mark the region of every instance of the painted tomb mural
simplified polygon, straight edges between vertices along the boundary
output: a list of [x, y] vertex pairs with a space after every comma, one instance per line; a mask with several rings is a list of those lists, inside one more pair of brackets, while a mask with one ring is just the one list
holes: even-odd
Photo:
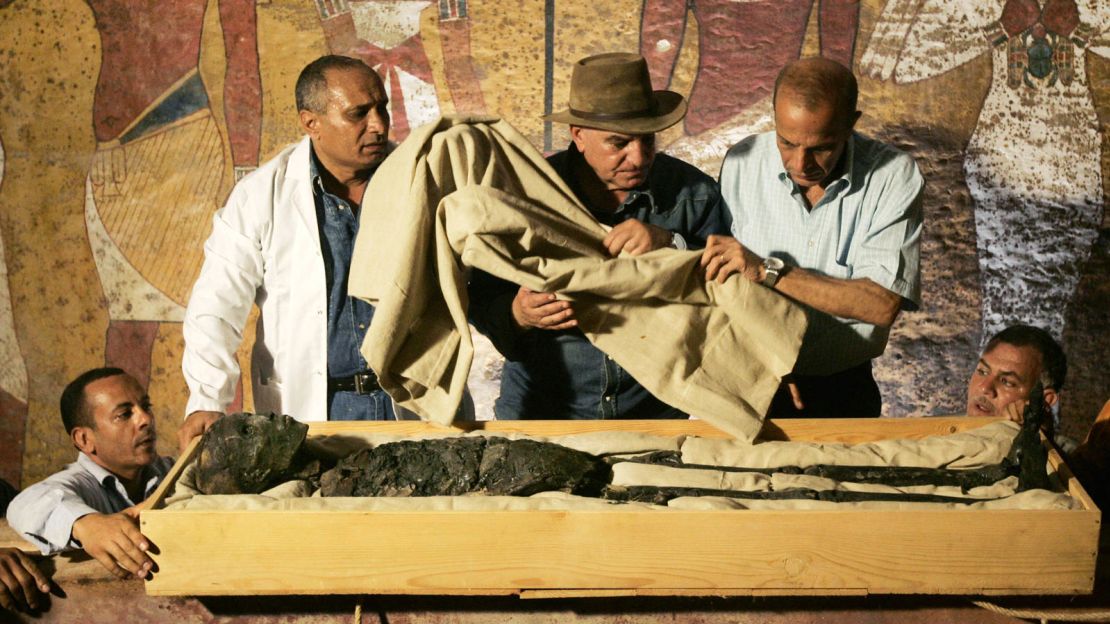
[[1110, 26], [1110, 8], [1096, 0], [1015, 0], [968, 3], [921, 0], [892, 0], [886, 4], [861, 63], [861, 71], [872, 77], [904, 83], [925, 80], [960, 67], [982, 55], [991, 57], [991, 81], [963, 160], [967, 184], [974, 201], [984, 339], [1016, 320], [1041, 326], [1062, 338], [1067, 307], [1074, 295], [1085, 262], [1097, 237], [1103, 214], [1103, 191], [1100, 161], [1102, 138], [1087, 78], [1086, 53], [1110, 56], [1105, 36]]

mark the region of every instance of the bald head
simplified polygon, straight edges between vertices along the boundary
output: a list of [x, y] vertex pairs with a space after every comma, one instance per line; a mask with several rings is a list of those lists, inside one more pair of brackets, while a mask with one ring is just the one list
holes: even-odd
[[789, 93], [791, 101], [813, 111], [832, 105], [835, 109], [837, 117], [847, 124], [855, 123], [858, 94], [858, 84], [852, 72], [845, 66], [835, 61], [819, 57], [810, 57], [795, 61], [785, 66], [777, 77], [774, 90], [774, 101], [777, 101], [780, 93]]
[[384, 90], [380, 78], [376, 72], [359, 59], [337, 55], [324, 55], [310, 63], [304, 68], [298, 78], [295, 88], [296, 107], [298, 111], [306, 110], [317, 113], [324, 113], [327, 105], [327, 91], [329, 84], [329, 74], [342, 71], [352, 71], [361, 73], [369, 77], [376, 84], [378, 89]]

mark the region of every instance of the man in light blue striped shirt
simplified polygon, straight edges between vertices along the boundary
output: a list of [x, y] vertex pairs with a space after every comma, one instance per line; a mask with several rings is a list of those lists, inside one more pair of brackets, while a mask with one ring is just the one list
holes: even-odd
[[811, 320], [792, 378], [781, 387], [767, 415], [771, 417], [878, 417], [882, 401], [871, 371], [871, 361], [885, 350], [890, 327], [902, 309], [915, 309], [920, 303], [919, 251], [924, 181], [912, 157], [880, 142], [859, 135], [852, 130], [861, 113], [855, 108], [859, 88], [849, 69], [829, 59], [805, 58], [784, 67], [776, 83], [774, 99], [775, 131], [744, 139], [728, 151], [720, 173], [721, 193], [733, 216], [732, 237], [710, 237], [702, 259], [708, 278], [722, 281], [735, 272], [806, 305]]
[[146, 391], [134, 378], [118, 368], [98, 368], [83, 373], [66, 387], [61, 400], [62, 420], [79, 454], [76, 462], [48, 478], [25, 489], [8, 505], [7, 516], [10, 526], [48, 555], [81, 547], [118, 578], [136, 577], [145, 579], [153, 569], [153, 562], [147, 554], [151, 547], [138, 528], [138, 504], [150, 496], [174, 463], [171, 458], [157, 456], [155, 423]]

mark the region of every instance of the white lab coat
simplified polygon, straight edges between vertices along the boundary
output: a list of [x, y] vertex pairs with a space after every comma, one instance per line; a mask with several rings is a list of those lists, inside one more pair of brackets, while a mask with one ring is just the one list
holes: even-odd
[[307, 136], [237, 183], [224, 207], [214, 215], [213, 230], [204, 247], [205, 260], [187, 306], [183, 329], [185, 346], [182, 368], [190, 393], [185, 414], [200, 410], [224, 411], [233, 399], [240, 370], [235, 356], [252, 303], [257, 303], [261, 309], [252, 356], [251, 382], [255, 412], [287, 414], [303, 422], [327, 420], [327, 302], [325, 273], [309, 170], [310, 141]]

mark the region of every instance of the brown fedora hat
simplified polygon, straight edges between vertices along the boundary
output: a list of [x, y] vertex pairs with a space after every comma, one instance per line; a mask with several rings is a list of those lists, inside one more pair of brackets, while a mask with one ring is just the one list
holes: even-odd
[[629, 134], [646, 134], [661, 131], [680, 121], [686, 115], [687, 103], [681, 94], [664, 90], [653, 91], [646, 61], [641, 55], [627, 53], [606, 53], [581, 59], [573, 66], [568, 109], [545, 116], [545, 120]]

